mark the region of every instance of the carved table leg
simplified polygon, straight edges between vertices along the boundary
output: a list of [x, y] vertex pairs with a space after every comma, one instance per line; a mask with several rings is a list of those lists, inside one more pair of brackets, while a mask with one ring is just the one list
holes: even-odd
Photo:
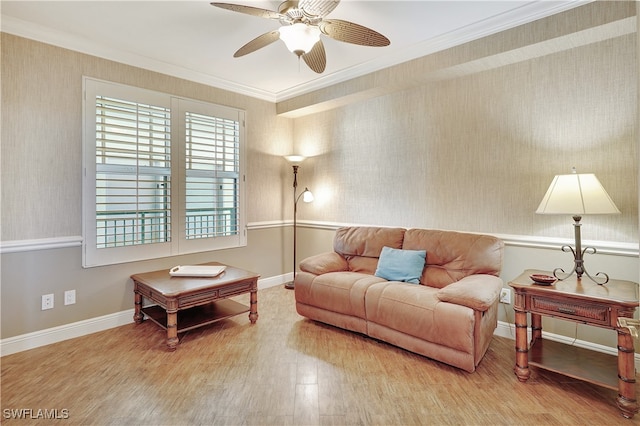
[[624, 328], [617, 328], [618, 338], [618, 396], [616, 400], [618, 406], [621, 411], [622, 416], [626, 418], [633, 418], [634, 414], [638, 412], [638, 405], [636, 400], [635, 379], [634, 350], [634, 343], [631, 335], [628, 329]]
[[139, 324], [143, 322], [144, 317], [141, 311], [142, 303], [142, 298], [141, 294], [137, 293], [134, 293], [134, 309], [135, 309], [133, 318], [135, 323]]
[[257, 288], [255, 288], [250, 291], [250, 310], [249, 317], [250, 321], [252, 324], [256, 323], [257, 319], [258, 319], [257, 304]]
[[177, 311], [167, 311], [167, 346], [170, 351], [172, 351], [176, 349], [179, 342], [177, 335]]
[[529, 369], [528, 362], [527, 319], [527, 314], [523, 311], [515, 311], [516, 356], [516, 363], [514, 369], [515, 374], [521, 382], [527, 381], [531, 373]]

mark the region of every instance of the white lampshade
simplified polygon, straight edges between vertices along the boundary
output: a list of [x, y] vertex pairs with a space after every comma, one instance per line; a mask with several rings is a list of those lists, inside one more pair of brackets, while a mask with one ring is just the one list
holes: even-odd
[[305, 203], [309, 203], [314, 201], [314, 197], [312, 193], [306, 187], [305, 190], [303, 194], [303, 200]]
[[290, 155], [283, 157], [293, 165], [298, 165], [304, 161], [307, 158], [301, 155]]
[[560, 175], [556, 175], [536, 211], [539, 214], [569, 214], [578, 216], [590, 214], [620, 214], [619, 210], [594, 174], [583, 174], [571, 173], [573, 174]]
[[299, 56], [310, 51], [320, 38], [320, 32], [319, 28], [298, 22], [292, 25], [283, 26], [279, 28], [280, 39], [283, 40], [288, 49]]

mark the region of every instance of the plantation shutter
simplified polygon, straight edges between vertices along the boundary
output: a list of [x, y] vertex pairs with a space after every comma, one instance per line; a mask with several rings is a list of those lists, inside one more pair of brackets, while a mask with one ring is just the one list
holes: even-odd
[[168, 242], [171, 235], [171, 121], [170, 108], [96, 95], [95, 114], [96, 135], [95, 142], [96, 249]]
[[185, 120], [185, 157], [186, 177], [185, 200], [186, 240], [194, 239], [231, 236], [239, 234], [239, 172], [240, 122], [236, 120], [187, 111], [184, 116]]

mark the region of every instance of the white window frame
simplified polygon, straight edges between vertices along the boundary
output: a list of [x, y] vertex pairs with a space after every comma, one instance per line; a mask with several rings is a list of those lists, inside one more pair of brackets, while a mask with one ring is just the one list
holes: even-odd
[[[83, 238], [82, 262], [83, 268], [137, 261], [207, 251], [247, 246], [246, 226], [245, 179], [245, 157], [246, 153], [245, 130], [245, 112], [241, 110], [140, 88], [84, 77], [83, 84]], [[98, 248], [96, 194], [96, 96], [104, 96], [139, 103], [169, 108], [171, 112], [170, 149], [171, 166], [170, 179], [170, 232], [169, 241], [145, 244]], [[238, 122], [237, 131], [239, 145], [237, 151], [237, 183], [236, 192], [237, 224], [236, 233], [232, 235], [187, 239], [186, 234], [187, 209], [186, 204], [186, 128], [184, 116], [188, 112]]]

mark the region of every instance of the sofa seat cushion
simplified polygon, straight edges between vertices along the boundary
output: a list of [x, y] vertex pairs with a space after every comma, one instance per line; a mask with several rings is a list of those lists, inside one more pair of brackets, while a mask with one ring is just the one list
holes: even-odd
[[[368, 274], [347, 271], [327, 273], [317, 276], [301, 271], [296, 278], [295, 290], [297, 302], [337, 313], [355, 316], [366, 320], [365, 309], [365, 293], [370, 286], [381, 282], [387, 282], [382, 278], [377, 277]], [[308, 274], [310, 279], [305, 279]]]
[[472, 309], [464, 306], [443, 302], [438, 297], [438, 289], [426, 286], [391, 281], [372, 285], [367, 291], [366, 298], [366, 312], [368, 321], [417, 338], [445, 346], [468, 353], [473, 353], [473, 346], [474, 314]]

